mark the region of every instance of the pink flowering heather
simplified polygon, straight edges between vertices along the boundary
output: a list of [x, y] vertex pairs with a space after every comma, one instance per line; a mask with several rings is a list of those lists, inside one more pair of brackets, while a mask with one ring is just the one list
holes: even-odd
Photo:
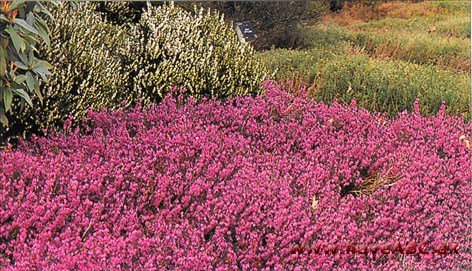
[[[433, 117], [422, 117], [417, 112], [403, 113], [395, 120], [372, 114], [355, 106], [328, 105], [316, 103], [303, 95], [289, 95], [268, 82], [265, 95], [257, 98], [246, 97], [224, 102], [206, 101], [197, 104], [191, 100], [185, 103], [171, 98], [148, 110], [137, 108], [130, 111], [91, 113], [86, 125], [68, 134], [36, 139], [16, 149], [0, 153], [0, 270], [328, 270], [462, 270], [470, 268], [471, 190], [470, 145], [472, 125], [461, 118], [439, 114]], [[394, 241], [438, 244], [449, 241], [459, 244], [459, 253], [444, 255], [359, 254], [292, 253], [295, 247], [308, 247], [316, 243], [376, 245]]]

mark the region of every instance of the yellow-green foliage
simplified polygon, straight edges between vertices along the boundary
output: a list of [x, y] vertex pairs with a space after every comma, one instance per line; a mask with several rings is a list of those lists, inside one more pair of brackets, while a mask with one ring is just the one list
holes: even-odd
[[[357, 48], [361, 48], [373, 58], [384, 58], [407, 61], [419, 64], [431, 64], [438, 65], [455, 70], [470, 71], [470, 53], [471, 49], [470, 34], [471, 30], [470, 7], [470, 2], [464, 1], [444, 1], [440, 2], [402, 3], [393, 2], [381, 4], [377, 13], [385, 12], [386, 16], [376, 20], [340, 20], [346, 13], [325, 22], [321, 25], [309, 27], [303, 32], [307, 41], [312, 47], [330, 49], [344, 43], [348, 43]], [[355, 11], [352, 6], [351, 13]]]
[[[313, 47], [320, 48], [330, 48], [342, 46], [343, 43], [348, 43], [354, 47], [363, 48], [364, 51], [373, 57], [377, 57], [402, 60], [422, 64], [432, 64], [439, 65], [456, 70], [470, 70], [470, 27], [467, 31], [466, 25], [470, 25], [470, 20], [463, 19], [446, 22], [442, 21], [433, 25], [433, 24], [414, 22], [406, 23], [405, 20], [395, 19], [387, 19], [382, 21], [363, 23], [357, 27], [359, 30], [349, 30], [336, 25], [329, 25], [320, 27], [316, 27], [305, 31], [305, 35]], [[456, 28], [451, 28], [446, 23], [458, 24], [461, 26]], [[412, 34], [411, 28], [416, 29]]]
[[438, 111], [442, 101], [446, 102], [448, 114], [470, 114], [469, 104], [470, 96], [470, 75], [465, 72], [455, 72], [432, 65], [421, 65], [400, 61], [386, 61], [378, 59], [370, 59], [368, 54], [359, 53], [351, 55], [335, 53], [320, 49], [314, 49], [309, 51], [300, 51], [278, 50], [264, 53], [267, 66], [273, 69], [277, 69], [277, 79], [284, 80], [300, 79], [308, 84], [308, 90], [315, 99], [326, 102], [331, 102], [335, 99], [347, 103], [356, 98], [358, 105], [370, 110], [380, 112], [386, 112], [392, 116], [405, 109], [412, 110], [416, 98], [420, 98], [421, 110], [424, 115], [432, 114]]
[[189, 94], [197, 98], [206, 97], [226, 98], [238, 95], [256, 94], [260, 92], [259, 86], [266, 74], [266, 70], [255, 57], [253, 50], [248, 44], [241, 43], [232, 28], [217, 14], [201, 11], [197, 15], [193, 15], [176, 7], [167, 5], [159, 7], [148, 6], [148, 10], [143, 13], [139, 23], [115, 24], [102, 17], [102, 13], [95, 10], [99, 5], [92, 3], [79, 3], [75, 7], [64, 3], [52, 12], [57, 21], [50, 22], [52, 34], [50, 47], [42, 47], [41, 55], [54, 66], [49, 85], [43, 85], [44, 104], [40, 105], [38, 101], [34, 100], [37, 105], [26, 110], [11, 121], [11, 125], [6, 133], [0, 133], [0, 137], [6, 138], [40, 131], [45, 128], [60, 128], [64, 120], [72, 115], [75, 123], [82, 120], [89, 108], [100, 110], [104, 108], [115, 109], [124, 106], [129, 106], [138, 101], [145, 106], [158, 102], [175, 86], [187, 88]]
[[453, 14], [465, 14], [470, 15], [471, 9], [471, 2], [465, 0], [461, 1], [459, 0], [455, 1], [435, 0], [430, 0], [432, 5], [436, 7], [440, 8], [441, 12], [446, 13]]
[[352, 99], [357, 100], [360, 106], [377, 112], [385, 112], [393, 116], [406, 109], [412, 112], [415, 99], [420, 98], [421, 113], [425, 115], [437, 113], [443, 100], [446, 104], [446, 112], [450, 114], [462, 114], [469, 115], [470, 85], [470, 78], [467, 73], [456, 73], [430, 65], [419, 65], [401, 61], [384, 61], [370, 58], [363, 53], [351, 56], [338, 56], [324, 65], [318, 70], [319, 74], [315, 81], [317, 91], [313, 94], [318, 100], [329, 102], [336, 98], [348, 103]]

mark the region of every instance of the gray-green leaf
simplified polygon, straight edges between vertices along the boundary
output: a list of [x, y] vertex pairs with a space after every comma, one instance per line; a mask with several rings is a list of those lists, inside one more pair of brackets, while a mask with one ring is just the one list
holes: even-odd
[[4, 88], [3, 94], [5, 108], [5, 112], [7, 112], [11, 109], [12, 99], [13, 95], [11, 89], [9, 88]]
[[22, 74], [20, 74], [16, 76], [15, 80], [14, 80], [16, 84], [21, 85], [25, 82], [26, 78], [26, 76]]
[[16, 9], [20, 6], [22, 5], [27, 1], [23, 0], [14, 0], [11, 4], [8, 9], [8, 11], [11, 11]]
[[32, 107], [32, 102], [28, 94], [22, 89], [13, 89], [13, 92], [22, 98]]
[[31, 92], [32, 91], [35, 89], [35, 83], [34, 78], [32, 73], [28, 71], [27, 73], [26, 71], [26, 80], [27, 86]]
[[7, 119], [3, 108], [1, 106], [0, 109], [0, 124], [1, 122], [4, 126], [8, 126], [8, 119]]
[[3, 78], [6, 74], [6, 64], [5, 53], [3, 47], [0, 46], [0, 77], [2, 77]]
[[35, 25], [37, 28], [40, 34], [40, 36], [46, 44], [48, 46], [50, 46], [49, 30], [46, 25], [44, 25], [40, 22], [39, 21], [41, 20], [38, 19], [36, 24]]
[[23, 52], [26, 48], [26, 46], [22, 38], [17, 34], [16, 30], [10, 26], [5, 30], [5, 32], [9, 33], [15, 48], [18, 51]]
[[42, 60], [38, 60], [34, 65], [34, 68], [44, 69], [48, 70], [53, 68], [53, 66], [46, 61]]
[[7, 17], [3, 14], [0, 14], [0, 20], [1, 20], [7, 23], [11, 23], [10, 22]]
[[23, 63], [19, 61], [16, 61], [13, 63], [21, 69], [25, 70], [29, 70], [29, 67]]
[[38, 35], [40, 35], [40, 34], [37, 29], [36, 29], [30, 25], [24, 20], [23, 19], [15, 18], [14, 21], [14, 23], [20, 26], [29, 31]]

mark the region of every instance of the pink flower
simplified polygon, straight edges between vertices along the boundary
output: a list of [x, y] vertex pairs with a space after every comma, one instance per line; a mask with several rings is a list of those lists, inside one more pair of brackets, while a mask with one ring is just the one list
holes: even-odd
[[[137, 107], [128, 111], [90, 112], [90, 125], [65, 135], [56, 133], [47, 138], [36, 138], [15, 150], [0, 153], [0, 270], [208, 270], [295, 270], [386, 270], [414, 265], [416, 270], [460, 270], [469, 267], [472, 256], [465, 248], [470, 247], [471, 205], [470, 168], [471, 152], [459, 137], [472, 131], [470, 122], [441, 114], [431, 117], [402, 113], [395, 120], [372, 114], [355, 106], [345, 107], [336, 103], [330, 106], [312, 101], [303, 93], [296, 96], [285, 92], [273, 82], [265, 82], [266, 94], [262, 97], [242, 97], [226, 102], [210, 101], [182, 103], [170, 97], [148, 110]], [[397, 241], [427, 241], [435, 245], [445, 242], [459, 243], [459, 255], [418, 255], [405, 258], [389, 255], [384, 258], [339, 254], [291, 253], [291, 248], [328, 244], [358, 243], [372, 246]], [[375, 180], [378, 185], [365, 185]], [[313, 207], [314, 196], [319, 203]]]

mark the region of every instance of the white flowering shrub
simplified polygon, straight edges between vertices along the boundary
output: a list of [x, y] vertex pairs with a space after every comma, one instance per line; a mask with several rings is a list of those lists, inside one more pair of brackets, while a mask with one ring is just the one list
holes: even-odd
[[236, 96], [258, 93], [259, 86], [267, 74], [262, 64], [254, 59], [253, 48], [247, 44], [240, 42], [234, 30], [224, 20], [223, 16], [210, 10], [200, 9], [195, 15], [171, 4], [157, 7], [148, 5], [148, 10], [142, 15], [140, 24], [136, 26], [134, 32], [138, 37], [132, 47], [138, 51], [131, 56], [137, 55], [141, 56], [132, 68], [136, 72], [140, 73], [135, 79], [135, 87], [139, 91], [146, 91], [150, 97], [163, 97], [168, 90], [175, 86], [184, 87], [193, 97], [214, 97], [223, 99]]
[[51, 47], [41, 49], [41, 55], [54, 66], [49, 85], [43, 87], [42, 91], [44, 95], [43, 104], [36, 100], [37, 106], [29, 108], [10, 121], [10, 130], [0, 133], [0, 138], [37, 133], [45, 129], [61, 127], [64, 120], [73, 115], [73, 124], [85, 117], [88, 110], [116, 109], [122, 106], [130, 106], [139, 100], [144, 107], [159, 101], [175, 86], [186, 89], [188, 94], [198, 99], [204, 97], [215, 97], [221, 99], [237, 96], [259, 93], [259, 86], [267, 74], [265, 69], [255, 57], [253, 49], [247, 44], [241, 43], [233, 29], [223, 21], [223, 17], [216, 13], [202, 10], [197, 14], [193, 14], [173, 5], [165, 5], [158, 7], [148, 5], [141, 15], [141, 19], [136, 23], [130, 22], [121, 24], [111, 23], [99, 9], [97, 3], [81, 3], [74, 5], [64, 3], [52, 12], [57, 21], [51, 23]]

